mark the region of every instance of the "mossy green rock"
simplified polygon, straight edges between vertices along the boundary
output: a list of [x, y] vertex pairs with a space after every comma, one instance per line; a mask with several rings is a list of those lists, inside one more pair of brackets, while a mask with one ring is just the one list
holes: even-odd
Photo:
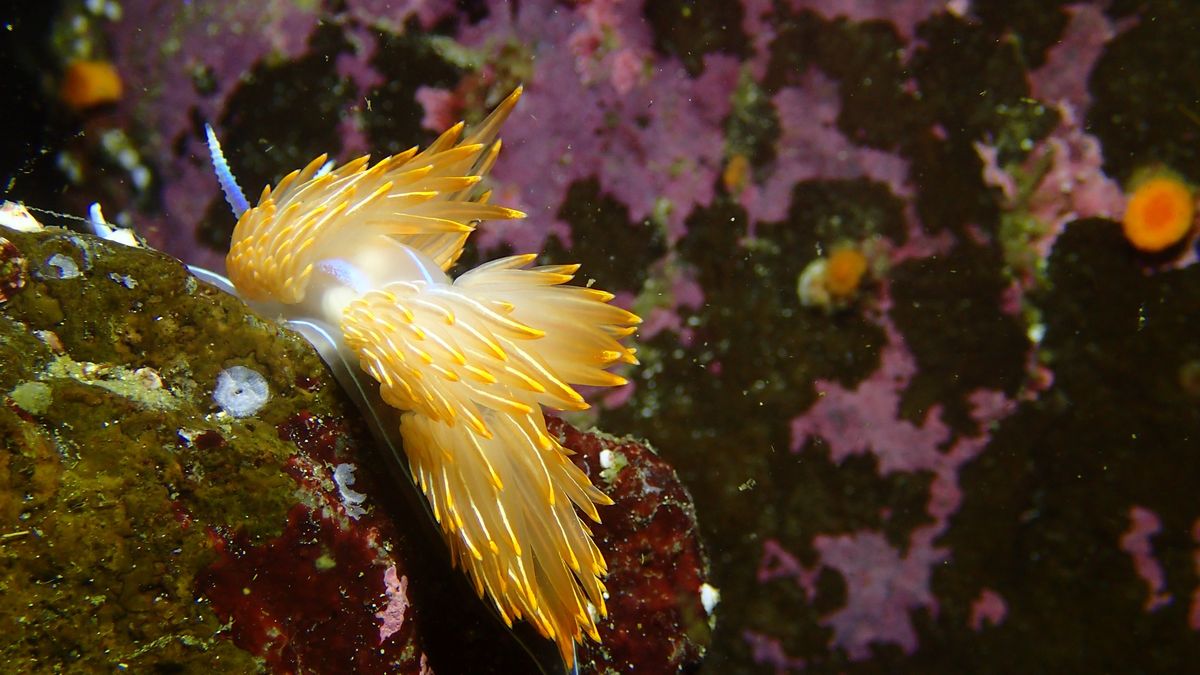
[[[260, 670], [262, 663], [219, 634], [223, 625], [208, 603], [194, 597], [195, 576], [216, 558], [211, 532], [240, 532], [251, 545], [279, 536], [291, 507], [306, 499], [283, 468], [297, 448], [278, 434], [277, 426], [303, 409], [315, 415], [341, 415], [340, 402], [319, 358], [303, 340], [252, 315], [237, 300], [196, 281], [179, 262], [158, 253], [52, 228], [32, 234], [0, 229], [24, 261], [24, 282], [0, 307], [0, 507], [0, 657], [9, 672], [113, 670], [191, 672], [242, 672]], [[234, 420], [211, 399], [219, 371], [235, 365], [250, 367], [268, 380], [272, 397], [255, 416]]]

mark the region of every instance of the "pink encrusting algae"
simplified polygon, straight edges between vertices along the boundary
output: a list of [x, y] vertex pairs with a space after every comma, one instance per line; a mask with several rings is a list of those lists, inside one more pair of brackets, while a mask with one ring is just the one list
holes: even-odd
[[[1125, 199], [1119, 184], [1104, 173], [1102, 166], [1104, 160], [1098, 140], [1085, 131], [1072, 104], [1063, 102], [1058, 109], [1062, 121], [1048, 138], [1031, 152], [1020, 166], [1001, 167], [998, 162], [997, 148], [983, 143], [976, 143], [976, 149], [984, 165], [983, 174], [985, 182], [1001, 191], [1010, 209], [1025, 211], [1045, 228], [1042, 235], [1028, 244], [1044, 260], [1067, 223], [1078, 219], [1095, 217], [1116, 218], [1120, 216]], [[1040, 178], [1032, 191], [1022, 195], [1018, 186], [1026, 177], [1040, 171]]]
[[379, 628], [379, 640], [381, 644], [392, 635], [399, 631], [403, 625], [406, 612], [410, 604], [407, 594], [408, 580], [407, 576], [398, 577], [396, 568], [393, 564], [385, 570], [384, 581], [386, 588], [387, 604], [375, 614], [382, 622]]
[[[507, 44], [524, 44], [527, 50], [520, 67], [532, 67], [523, 103], [506, 132], [505, 151], [493, 170], [496, 199], [528, 213], [524, 221], [494, 224], [479, 233], [479, 245], [486, 251], [504, 242], [516, 250], [537, 250], [551, 234], [570, 246], [570, 228], [557, 216], [568, 187], [576, 180], [596, 176], [603, 190], [627, 205], [631, 222], [640, 223], [656, 215], [660, 203], [670, 204], [662, 216], [669, 237], [676, 240], [684, 234], [683, 223], [694, 207], [711, 203], [714, 183], [722, 170], [724, 147], [723, 121], [728, 112], [739, 63], [724, 55], [708, 55], [703, 73], [692, 79], [676, 59], [659, 59], [652, 68], [637, 55], [650, 53], [650, 34], [637, 3], [591, 3], [570, 9], [541, 0], [495, 10], [477, 25], [464, 28], [458, 38], [465, 46], [480, 51], [489, 62], [504, 61], [495, 51]], [[596, 43], [596, 34], [616, 25], [623, 31], [604, 33], [621, 42], [615, 50], [601, 50]], [[614, 123], [640, 118], [642, 123]]]
[[[193, 118], [218, 121], [227, 102], [241, 83], [239, 78], [219, 75], [248, 72], [270, 54], [287, 61], [304, 54], [310, 34], [317, 26], [318, 16], [314, 9], [278, 1], [262, 5], [199, 2], [195, 3], [128, 3], [123, 6], [123, 18], [111, 27], [116, 60], [130, 91], [139, 93], [121, 101], [126, 113], [155, 130], [152, 142], [156, 158], [176, 157], [165, 166], [160, 165], [164, 202], [171, 205], [169, 211], [140, 227], [152, 245], [191, 262], [219, 270], [221, 255], [195, 247], [192, 239], [178, 235], [195, 227], [218, 192], [205, 161], [203, 138], [194, 132]], [[171, 46], [187, 58], [160, 58], [147, 52], [144, 31], [146, 26], [157, 26], [155, 41]], [[207, 91], [197, 84], [208, 72], [213, 90]], [[178, 143], [187, 150], [179, 156], [169, 150]], [[205, 71], [199, 70], [197, 64], [204, 64]]]
[[771, 0], [742, 0], [742, 30], [750, 39], [753, 54], [747, 62], [746, 66], [755, 79], [760, 81], [765, 76], [770, 58], [770, 46], [776, 35], [775, 28], [771, 21], [775, 8], [775, 3]]
[[404, 31], [406, 21], [415, 19], [419, 26], [426, 30], [433, 28], [436, 23], [452, 15], [456, 9], [456, 1], [449, 0], [346, 0], [345, 4], [347, 15], [365, 24], [387, 29], [393, 32], [400, 33]]
[[851, 660], [863, 660], [869, 656], [871, 644], [897, 644], [908, 654], [916, 650], [918, 640], [909, 613], [923, 607], [936, 616], [938, 604], [929, 587], [929, 577], [934, 566], [945, 561], [949, 555], [948, 550], [931, 546], [925, 532], [915, 533], [907, 554], [902, 556], [879, 532], [858, 532], [850, 535], [831, 536], [819, 535], [812, 541], [824, 566], [839, 572], [847, 585], [847, 598], [844, 606], [823, 618], [821, 622], [834, 630], [833, 645], [845, 650]]
[[1166, 583], [1163, 567], [1155, 557], [1152, 541], [1152, 537], [1161, 531], [1161, 523], [1155, 512], [1140, 506], [1135, 506], [1130, 508], [1130, 527], [1121, 538], [1120, 543], [1121, 549], [1131, 556], [1136, 573], [1147, 585], [1147, 596], [1144, 606], [1145, 611], [1149, 612], [1159, 609], [1172, 601], [1170, 593], [1165, 593]]
[[[1193, 592], [1189, 612], [1189, 625], [1192, 630], [1200, 631], [1200, 583], [1196, 583], [1198, 584]], [[1193, 562], [1196, 577], [1200, 578], [1200, 518], [1198, 518], [1193, 525], [1191, 534], [1195, 547], [1193, 554]]]
[[[157, 172], [153, 188], [161, 186], [163, 203], [171, 205], [164, 213], [143, 217], [139, 229], [154, 246], [192, 263], [216, 270], [222, 269], [222, 253], [195, 246], [194, 232], [219, 194], [209, 175], [202, 133], [197, 133], [195, 119], [211, 122], [219, 137], [224, 137], [228, 108], [236, 91], [246, 83], [246, 75], [266, 63], [288, 63], [304, 57], [312, 47], [313, 38], [324, 17], [314, 3], [274, 1], [265, 3], [231, 2], [121, 3], [121, 16], [107, 28], [115, 52], [114, 59], [129, 90], [139, 93], [121, 101], [122, 112], [153, 131], [149, 139]], [[401, 29], [410, 17], [428, 29], [455, 10], [454, 2], [351, 0], [345, 3], [346, 16], [362, 23], [346, 22], [351, 50], [338, 52], [335, 68], [342, 82], [354, 92], [337, 118], [344, 157], [353, 157], [370, 149], [361, 125], [369, 106], [368, 93], [383, 81], [374, 61], [379, 34], [366, 25]], [[167, 58], [148, 48], [144, 30], [153, 25], [158, 34], [149, 44], [160, 45]]]
[[[984, 181], [1001, 192], [1006, 210], [1004, 218], [1022, 224], [1020, 238], [1006, 243], [1021, 256], [1029, 257], [1009, 260], [1011, 280], [1004, 310], [1017, 317], [1024, 305], [1026, 293], [1038, 285], [1037, 270], [1043, 269], [1055, 243], [1069, 223], [1082, 218], [1118, 218], [1127, 202], [1120, 185], [1104, 173], [1100, 142], [1082, 127], [1072, 103], [1064, 99], [1057, 105], [1061, 122], [1047, 139], [1033, 149], [1019, 165], [1000, 166], [998, 148], [981, 142], [975, 142], [975, 149], [982, 161]], [[1033, 187], [1027, 185], [1036, 176]]]
[[788, 655], [780, 640], [759, 632], [751, 630], [745, 630], [742, 634], [743, 641], [749, 646], [751, 653], [750, 657], [755, 664], [774, 667], [776, 671], [781, 673], [804, 670], [807, 664], [805, 659]]
[[1002, 596], [992, 589], [984, 588], [976, 599], [971, 603], [970, 625], [973, 630], [979, 632], [986, 625], [996, 626], [1002, 623], [1007, 613], [1007, 606]]
[[[828, 448], [831, 463], [838, 466], [851, 456], [869, 453], [877, 459], [880, 474], [929, 472], [933, 474], [926, 510], [934, 523], [913, 528], [904, 551], [896, 549], [881, 533], [867, 530], [841, 535], [817, 534], [810, 543], [820, 557], [815, 567], [806, 568], [774, 541], [766, 541], [758, 575], [759, 582], [791, 576], [813, 602], [816, 573], [825, 568], [839, 572], [847, 587], [845, 605], [821, 618], [821, 624], [834, 630], [830, 645], [844, 650], [852, 661], [868, 659], [871, 644], [894, 644], [910, 654], [919, 646], [910, 613], [921, 608], [936, 616], [939, 605], [928, 584], [933, 568], [953, 558], [951, 550], [935, 545], [963, 500], [958, 478], [958, 469], [981, 453], [988, 441], [987, 432], [971, 437], [956, 437], [940, 418], [940, 408], [931, 408], [919, 425], [900, 418], [900, 397], [917, 371], [915, 360], [888, 315], [892, 305], [884, 281], [878, 320], [887, 337], [878, 369], [851, 391], [834, 382], [816, 381], [819, 400], [806, 413], [792, 420], [792, 452], [804, 452], [813, 440]], [[1016, 404], [999, 392], [979, 389], [970, 395], [973, 418], [983, 429], [1013, 413]]]
[[1130, 22], [1126, 21], [1116, 25], [1106, 16], [1102, 8], [1092, 4], [1080, 3], [1066, 7], [1070, 19], [1060, 40], [1047, 52], [1045, 64], [1029, 73], [1031, 92], [1037, 99], [1049, 103], [1064, 103], [1084, 113], [1090, 105], [1091, 98], [1087, 90], [1087, 77], [1106, 45], [1121, 31], [1129, 27]]
[[837, 83], [815, 68], [810, 68], [803, 76], [799, 85], [782, 88], [771, 100], [780, 118], [781, 133], [774, 165], [766, 172], [770, 177], [761, 184], [750, 184], [741, 194], [740, 200], [752, 223], [780, 221], [786, 215], [790, 204], [792, 187], [799, 181], [814, 179], [834, 179], [869, 178], [888, 185], [894, 195], [904, 197], [912, 195], [911, 187], [907, 185], [908, 163], [902, 157], [879, 150], [854, 145], [837, 129], [836, 122], [841, 107]]
[[906, 39], [913, 39], [918, 25], [938, 12], [964, 13], [966, 2], [951, 0], [912, 0], [905, 2], [898, 2], [894, 0], [856, 0], [850, 3], [843, 0], [789, 0], [788, 4], [795, 10], [811, 10], [830, 19], [845, 18], [855, 22], [876, 21], [885, 21], [895, 26], [900, 35]]

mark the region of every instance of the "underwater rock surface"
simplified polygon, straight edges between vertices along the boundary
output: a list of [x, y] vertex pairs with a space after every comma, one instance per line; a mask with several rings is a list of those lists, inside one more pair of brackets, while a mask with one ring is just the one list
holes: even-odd
[[[24, 672], [50, 668], [246, 672], [526, 672], [533, 664], [455, 570], [424, 511], [398, 495], [418, 496], [410, 485], [395, 485], [389, 458], [375, 456], [370, 439], [312, 349], [301, 338], [252, 314], [237, 300], [196, 281], [179, 262], [159, 253], [53, 228], [31, 234], [1, 229], [5, 299], [0, 302], [0, 525], [2, 573], [0, 657]], [[580, 432], [559, 419], [550, 425], [614, 501], [595, 533], [610, 566], [611, 617], [601, 625], [604, 647], [590, 646], [582, 672], [678, 672], [698, 666], [710, 632], [699, 589], [708, 578], [691, 502], [670, 467], [637, 441]], [[601, 466], [601, 450], [622, 454], [624, 467], [609, 473]]]
[[601, 644], [587, 643], [580, 660], [580, 672], [621, 673], [632, 665], [640, 673], [690, 673], [700, 666], [716, 619], [714, 606], [705, 607], [705, 588], [710, 580], [707, 559], [701, 547], [694, 504], [672, 467], [645, 443], [628, 437], [616, 438], [597, 432], [582, 432], [559, 419], [550, 418], [547, 426], [563, 445], [578, 453], [574, 459], [616, 504], [601, 511], [602, 522], [591, 526], [610, 570], [605, 582], [609, 590], [608, 618], [598, 624]]
[[[25, 261], [26, 283], [0, 307], [3, 474], [0, 511], [4, 539], [3, 660], [25, 673], [52, 668], [252, 672], [258, 670], [332, 672], [350, 662], [363, 669], [418, 672], [424, 659], [417, 609], [404, 596], [402, 540], [377, 500], [380, 483], [361, 470], [351, 485], [335, 480], [335, 466], [359, 467], [363, 442], [319, 359], [301, 339], [253, 316], [235, 299], [197, 282], [179, 262], [153, 251], [134, 249], [62, 230], [22, 233], [2, 231]], [[251, 414], [235, 418], [223, 411], [213, 392], [232, 369], [250, 370], [269, 383], [269, 400]], [[305, 442], [319, 433], [337, 441], [322, 445]], [[370, 495], [353, 505], [350, 494]], [[300, 426], [308, 433], [282, 433]]]

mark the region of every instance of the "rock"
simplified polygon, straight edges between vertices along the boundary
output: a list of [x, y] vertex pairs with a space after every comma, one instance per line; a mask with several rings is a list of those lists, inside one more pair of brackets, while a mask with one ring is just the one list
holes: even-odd
[[[5, 254], [26, 258], [26, 277], [0, 308], [1, 409], [0, 534], [4, 540], [0, 652], [13, 670], [180, 670], [333, 672], [351, 662], [362, 671], [418, 672], [425, 660], [414, 607], [401, 622], [406, 573], [396, 528], [374, 495], [381, 491], [370, 476], [359, 475], [352, 489], [369, 495], [352, 517], [345, 491], [333, 480], [336, 465], [358, 466], [365, 441], [318, 358], [304, 341], [248, 313], [239, 301], [196, 282], [180, 263], [155, 252], [112, 244], [89, 236], [51, 229], [35, 233], [6, 232]], [[269, 400], [251, 416], [232, 418], [212, 399], [221, 372], [248, 368], [269, 382]], [[337, 443], [307, 442], [321, 434]]]
[[[1, 655], [16, 670], [48, 669], [309, 672], [528, 672], [531, 658], [449, 563], [449, 558], [412, 485], [397, 475], [395, 458], [382, 456], [309, 343], [252, 313], [240, 301], [195, 280], [179, 262], [159, 253], [52, 228], [37, 232], [5, 230], [0, 262], [7, 298], [0, 302], [0, 449]], [[707, 643], [710, 619], [700, 604], [700, 589], [707, 575], [690, 499], [668, 466], [644, 444], [576, 430], [558, 419], [549, 426], [614, 501], [594, 531], [609, 563], [610, 617], [600, 625], [604, 644], [581, 651], [581, 672], [678, 672], [696, 667]], [[602, 468], [601, 452], [624, 457], [625, 467]], [[517, 627], [532, 652], [542, 640]], [[541, 661], [548, 673], [562, 667], [556, 658]]]
[[582, 432], [558, 419], [550, 419], [547, 426], [563, 445], [578, 453], [574, 459], [616, 504], [601, 510], [602, 523], [592, 528], [608, 565], [608, 618], [599, 624], [601, 644], [589, 643], [581, 659], [580, 672], [611, 673], [629, 672], [629, 665], [636, 665], [638, 673], [676, 673], [697, 670], [705, 653], [715, 618], [704, 606], [702, 594], [714, 591], [708, 584], [708, 564], [700, 543], [693, 501], [673, 469], [644, 442], [629, 438], [616, 438], [600, 432]]

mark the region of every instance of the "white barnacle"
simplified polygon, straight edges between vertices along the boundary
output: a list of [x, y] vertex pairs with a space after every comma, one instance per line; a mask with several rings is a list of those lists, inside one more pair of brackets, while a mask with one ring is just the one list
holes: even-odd
[[706, 582], [700, 586], [700, 595], [701, 603], [707, 615], [711, 616], [721, 599], [721, 593], [717, 588]]
[[213, 395], [213, 399], [224, 412], [232, 417], [241, 418], [254, 415], [263, 407], [270, 397], [268, 383], [262, 375], [252, 369], [242, 366], [233, 366], [219, 373]]

